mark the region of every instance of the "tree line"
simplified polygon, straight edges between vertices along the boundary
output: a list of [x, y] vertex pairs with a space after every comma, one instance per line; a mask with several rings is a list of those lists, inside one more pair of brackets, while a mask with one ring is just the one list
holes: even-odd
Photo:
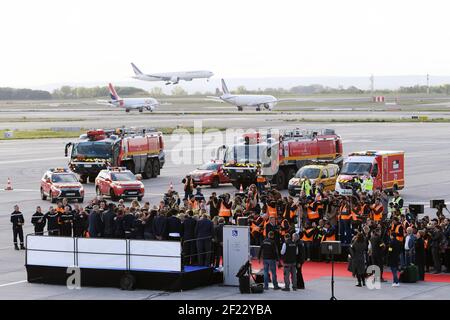
[[[104, 98], [109, 96], [109, 91], [108, 87], [79, 87], [63, 86], [52, 91], [52, 92], [41, 90], [6, 88], [0, 88], [0, 100], [40, 100], [63, 99], [79, 99]], [[371, 90], [363, 90], [354, 86], [334, 88], [317, 84], [311, 85], [301, 85], [295, 86], [289, 89], [283, 88], [267, 88], [254, 90], [250, 90], [243, 86], [239, 86], [232, 93], [239, 94], [265, 94], [282, 95], [293, 94], [302, 95], [306, 94], [310, 95], [319, 94], [370, 94]], [[161, 87], [155, 87], [147, 91], [143, 89], [134, 87], [117, 87], [115, 88], [119, 96], [144, 96], [161, 97], [166, 96]], [[428, 92], [428, 87], [423, 85], [401, 87], [396, 90], [391, 90], [387, 89], [381, 90], [376, 90], [376, 94], [394, 94], [398, 93], [417, 94], [424, 94]], [[429, 91], [432, 94], [450, 94], [450, 84], [435, 86], [430, 86]], [[171, 96], [187, 96], [188, 92], [180, 86], [174, 86], [171, 91]], [[208, 95], [217, 95], [222, 94], [217, 89], [215, 93], [209, 92], [201, 92], [197, 91], [193, 95], [197, 96]]]

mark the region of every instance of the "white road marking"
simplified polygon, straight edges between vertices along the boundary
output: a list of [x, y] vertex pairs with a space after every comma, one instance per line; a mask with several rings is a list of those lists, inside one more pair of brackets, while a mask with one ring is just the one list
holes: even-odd
[[41, 158], [35, 159], [37, 158], [32, 159], [14, 160], [0, 161], [0, 165], [8, 164], [12, 164], [23, 163], [43, 161], [54, 160], [61, 160], [65, 158], [63, 157], [52, 157], [48, 158]]
[[19, 192], [36, 192], [40, 190], [38, 189], [18, 189], [8, 190], [0, 189], [0, 192], [8, 193]]
[[0, 287], [3, 287], [15, 285], [27, 282], [27, 280], [20, 280], [22, 281], [10, 282], [12, 283], [1, 284]]

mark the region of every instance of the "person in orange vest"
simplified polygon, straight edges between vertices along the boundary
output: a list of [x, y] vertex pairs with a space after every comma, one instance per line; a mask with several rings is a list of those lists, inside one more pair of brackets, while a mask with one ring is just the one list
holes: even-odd
[[255, 213], [250, 223], [251, 239], [253, 241], [251, 241], [253, 245], [260, 245], [262, 241], [263, 229], [265, 227], [264, 222], [265, 222], [263, 218], [259, 215]]
[[312, 245], [316, 229], [315, 223], [313, 223], [307, 222], [305, 227], [303, 231], [301, 232], [300, 237], [300, 238], [303, 242], [305, 246], [307, 262], [311, 260], [311, 253]]
[[277, 202], [274, 200], [272, 200], [267, 203], [267, 207], [266, 208], [268, 216], [277, 219], [278, 217]]
[[353, 230], [359, 230], [362, 224], [363, 220], [363, 208], [359, 202], [357, 201], [355, 201], [351, 207], [352, 223]]
[[323, 190], [321, 190], [318, 186], [315, 198], [316, 209], [321, 219], [324, 216], [325, 200], [323, 192]]
[[380, 198], [376, 198], [374, 204], [370, 206], [370, 210], [371, 210], [370, 214], [370, 218], [374, 221], [378, 223], [380, 223], [383, 219], [384, 207], [382, 203]]
[[191, 195], [189, 199], [189, 205], [190, 209], [191, 209], [195, 212], [197, 213], [199, 210], [200, 209], [199, 202], [197, 199], [194, 195]]
[[291, 230], [290, 231], [291, 227], [288, 220], [287, 219], [283, 219], [280, 225], [280, 233], [281, 239], [284, 239], [285, 235], [289, 234]]
[[266, 183], [267, 183], [267, 179], [262, 175], [262, 171], [259, 167], [257, 170], [256, 184], [258, 192], [260, 193], [264, 192]]
[[319, 219], [320, 221], [320, 216], [317, 210], [317, 205], [312, 197], [308, 197], [307, 200], [306, 209], [308, 221], [311, 223], [318, 223]]
[[339, 208], [339, 213], [338, 217], [339, 221], [340, 239], [342, 243], [346, 244], [350, 244], [351, 242], [352, 237], [351, 220], [352, 216], [351, 214], [350, 201], [347, 200], [349, 199], [344, 198], [341, 203], [341, 204]]
[[[321, 242], [330, 241], [336, 241], [336, 231], [334, 226], [332, 226], [330, 222], [326, 222], [324, 226], [322, 235]], [[326, 253], [325, 258], [326, 262], [329, 263], [330, 261], [330, 255]]]
[[230, 195], [228, 194], [224, 194], [219, 197], [219, 217], [223, 217], [225, 220], [226, 224], [229, 224], [230, 217], [232, 216], [232, 212], [231, 210], [232, 206], [232, 202], [230, 200]]
[[320, 263], [321, 259], [320, 248], [322, 240], [323, 237], [325, 232], [324, 228], [325, 224], [323, 219], [320, 219], [317, 226], [316, 225], [316, 230], [313, 239], [311, 254], [311, 259], [314, 261], [319, 261]]
[[288, 197], [287, 201], [284, 205], [283, 216], [283, 218], [288, 220], [290, 223], [295, 222], [295, 218], [297, 217], [297, 213], [298, 207], [294, 202], [293, 198], [292, 197]]
[[332, 226], [330, 222], [326, 222], [324, 226], [324, 231], [323, 236], [321, 240], [322, 242], [327, 241], [336, 241], [336, 231], [334, 227]]

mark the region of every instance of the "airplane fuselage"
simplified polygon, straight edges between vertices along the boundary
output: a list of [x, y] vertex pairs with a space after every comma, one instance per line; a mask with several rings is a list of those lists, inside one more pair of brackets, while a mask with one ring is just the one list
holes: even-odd
[[153, 98], [127, 98], [115, 101], [111, 101], [111, 103], [118, 107], [120, 107], [128, 110], [135, 109], [147, 109], [153, 111], [155, 107], [159, 104], [157, 100]]
[[137, 75], [133, 76], [133, 78], [146, 81], [166, 81], [170, 82], [177, 83], [181, 80], [187, 81], [191, 81], [194, 79], [208, 79], [213, 76], [213, 72], [200, 70], [200, 71], [173, 72], [165, 73], [157, 73], [150, 75], [145, 74]]
[[263, 108], [271, 110], [275, 106], [277, 102], [276, 98], [270, 95], [243, 95], [225, 94], [219, 98], [224, 101], [234, 105], [238, 107], [244, 107], [249, 106]]

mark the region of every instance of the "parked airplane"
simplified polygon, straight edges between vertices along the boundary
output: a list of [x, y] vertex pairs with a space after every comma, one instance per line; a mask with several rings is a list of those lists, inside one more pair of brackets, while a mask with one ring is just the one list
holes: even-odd
[[209, 82], [209, 78], [215, 75], [209, 71], [202, 71], [204, 70], [196, 71], [174, 72], [163, 73], [145, 74], [138, 69], [134, 63], [131, 63], [133, 69], [135, 74], [136, 75], [132, 77], [135, 79], [147, 81], [166, 81], [166, 85], [173, 84], [178, 84], [180, 80], [188, 81], [192, 81], [193, 79], [197, 79], [206, 78]]
[[126, 112], [130, 112], [130, 110], [139, 110], [139, 112], [143, 112], [144, 109], [151, 111], [154, 111], [156, 107], [160, 105], [156, 99], [150, 97], [148, 98], [120, 98], [115, 89], [111, 83], [109, 83], [109, 91], [111, 100], [98, 100], [97, 103], [99, 104], [117, 107], [124, 108]]
[[215, 101], [222, 102], [226, 102], [236, 106], [239, 111], [243, 111], [243, 107], [256, 107], [256, 111], [261, 111], [263, 107], [265, 109], [271, 111], [275, 107], [277, 103], [281, 102], [296, 101], [304, 101], [304, 99], [278, 99], [271, 95], [261, 95], [239, 94], [231, 94], [228, 89], [224, 80], [221, 79], [223, 95], [219, 96], [208, 96], [207, 98]]

